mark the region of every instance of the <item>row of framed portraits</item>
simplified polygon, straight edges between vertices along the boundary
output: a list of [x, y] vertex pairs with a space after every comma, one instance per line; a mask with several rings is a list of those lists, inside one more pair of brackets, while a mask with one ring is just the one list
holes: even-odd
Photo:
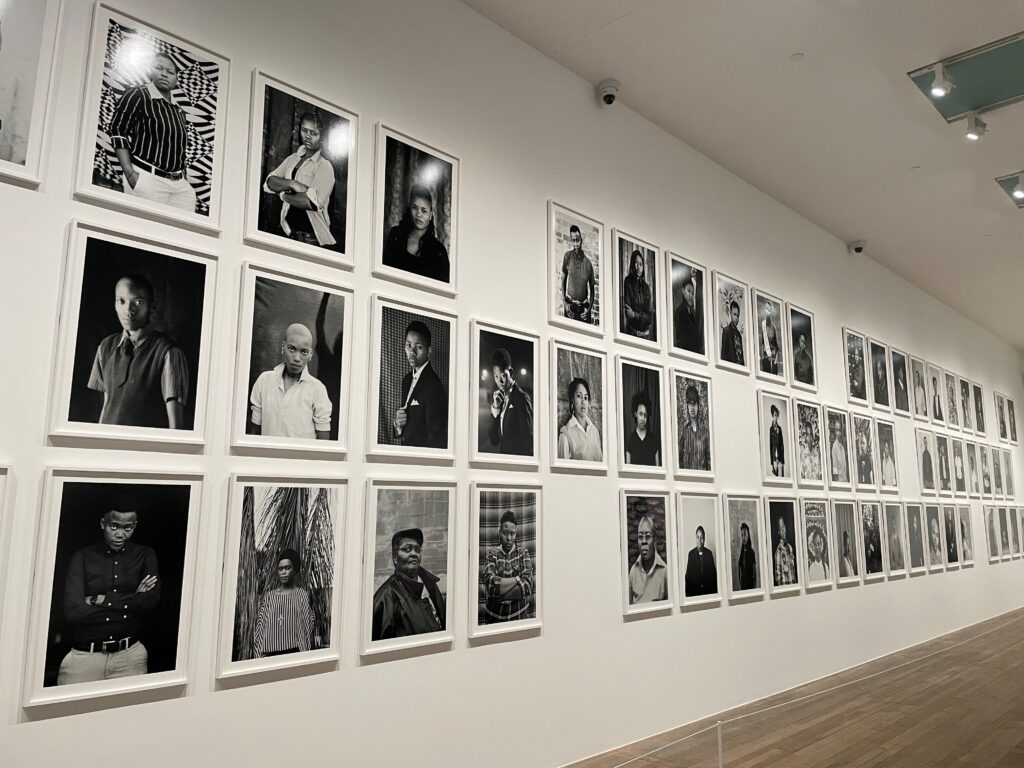
[[[916, 419], [953, 430], [985, 437], [988, 433], [982, 385], [854, 330], [843, 327], [847, 396], [850, 403]], [[992, 392], [996, 418], [996, 431], [999, 441], [1013, 445], [1018, 445], [1015, 401], [1000, 392]]]
[[1021, 558], [1024, 554], [1024, 507], [985, 505], [983, 511], [989, 562], [993, 563]]
[[[33, 586], [29, 653], [24, 682], [24, 706], [45, 705], [147, 689], [180, 687], [186, 684], [204, 476], [195, 473], [54, 469], [47, 472], [37, 551], [37, 577]], [[471, 483], [468, 514], [460, 512], [457, 483], [372, 480], [366, 482], [358, 651], [365, 657], [440, 645], [450, 647], [456, 638], [456, 611], [465, 611], [468, 638], [510, 634], [512, 639], [537, 635], [543, 623], [543, 490], [536, 484]], [[288, 475], [232, 475], [222, 577], [216, 671], [218, 679], [245, 677], [296, 666], [337, 664], [342, 633], [340, 615], [344, 543], [359, 531], [346, 529], [346, 520], [358, 519], [348, 508], [346, 479]], [[468, 580], [456, 571], [457, 528], [469, 520]]]
[[1012, 450], [964, 439], [955, 434], [947, 434], [918, 427], [915, 431], [915, 439], [921, 491], [923, 495], [950, 495], [961, 497], [1014, 500], [1016, 496]]
[[[969, 504], [905, 501], [883, 498], [825, 498], [620, 490], [622, 605], [624, 614], [670, 612], [676, 606], [715, 604], [749, 597], [807, 592], [975, 565], [975, 541]], [[1022, 507], [1003, 508], [996, 535], [1013, 542], [1012, 556], [1021, 556]], [[986, 507], [991, 551], [1010, 559], [1010, 544], [992, 549], [992, 517]]]

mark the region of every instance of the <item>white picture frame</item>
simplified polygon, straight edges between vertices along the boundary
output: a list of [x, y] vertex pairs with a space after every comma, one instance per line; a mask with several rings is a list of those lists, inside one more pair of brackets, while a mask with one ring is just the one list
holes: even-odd
[[1009, 444], [1009, 431], [1008, 422], [1006, 414], [1006, 396], [1001, 392], [993, 390], [993, 399], [995, 420], [996, 434], [1000, 444]]
[[975, 434], [980, 437], [987, 437], [988, 429], [988, 420], [986, 415], [985, 406], [984, 389], [982, 385], [975, 381], [971, 381], [972, 399], [974, 403], [975, 413]]
[[[937, 490], [939, 495], [949, 497], [953, 496], [953, 484], [951, 448], [949, 435], [943, 432], [935, 432], [935, 439], [936, 454], [935, 455]], [[944, 471], [946, 471], [945, 482], [942, 475]]]
[[932, 363], [926, 363], [927, 375], [927, 390], [929, 398], [929, 407], [931, 423], [937, 426], [946, 426], [945, 407], [945, 392], [943, 382], [943, 372], [942, 368]]
[[[678, 479], [713, 480], [716, 472], [713, 384], [712, 378], [687, 370], [672, 368], [670, 372], [672, 385], [670, 394], [672, 409], [671, 409], [673, 444], [671, 452], [673, 456], [673, 476]], [[708, 444], [707, 449], [708, 457], [707, 470], [683, 467], [684, 457], [679, 433], [681, 421], [686, 420], [688, 415], [687, 390], [692, 386], [698, 391], [698, 409], [700, 406], [699, 397], [701, 389], [706, 389], [707, 395], [706, 415]], [[680, 404], [680, 395], [684, 402]], [[700, 417], [699, 410], [696, 416]]]
[[[724, 545], [718, 495], [714, 493], [706, 493], [679, 491], [676, 495], [676, 504], [680, 584], [678, 590], [680, 603], [683, 608], [702, 605], [721, 604], [724, 598], [723, 575], [726, 565], [723, 559]], [[714, 579], [707, 579], [714, 582], [715, 592], [701, 591], [707, 589], [702, 580], [703, 571], [699, 574], [695, 571], [693, 579], [689, 575], [690, 557], [691, 553], [700, 558], [704, 557], [697, 551], [696, 543], [698, 526], [705, 534], [703, 549], [716, 559]], [[691, 591], [696, 594], [687, 595]], [[712, 541], [713, 547], [707, 542]]]
[[[873, 416], [853, 411], [850, 414], [851, 433], [854, 450], [853, 475], [854, 485], [858, 492], [866, 490], [871, 491], [877, 490], [879, 486], [875, 420]], [[869, 453], [870, 469], [871, 475], [866, 477], [861, 461], [863, 457], [860, 442], [861, 438], [871, 443], [866, 446]]]
[[872, 403], [871, 382], [868, 373], [868, 346], [867, 337], [863, 334], [844, 326], [842, 332], [844, 363], [847, 401], [852, 405], [858, 405], [869, 409]]
[[[666, 393], [664, 369], [659, 365], [617, 353], [615, 358], [617, 403], [616, 407], [618, 436], [617, 445], [618, 471], [624, 473], [664, 477], [667, 471], [668, 457], [673, 453], [665, 443], [669, 425], [666, 417], [672, 413], [671, 409], [666, 408]], [[651, 465], [627, 462], [627, 453], [631, 455], [627, 448], [627, 440], [635, 430], [630, 426], [634, 420], [633, 413], [626, 413], [630, 397], [624, 382], [624, 371], [625, 365], [647, 371], [656, 383], [657, 388], [656, 397], [652, 398], [648, 395], [658, 412], [659, 420], [657, 437], [660, 442], [658, 449], [658, 463]], [[648, 424], [648, 434], [652, 430]]]
[[[909, 571], [909, 553], [906, 540], [904, 505], [899, 500], [882, 499], [883, 541], [885, 571], [889, 579], [896, 577], [906, 576]], [[894, 541], [900, 547], [900, 564], [897, 568], [893, 566], [893, 545]], [[893, 525], [893, 515], [895, 519], [895, 525]]]
[[[796, 447], [792, 438], [792, 422], [790, 410], [791, 404], [789, 397], [772, 391], [759, 389], [757, 394], [760, 443], [761, 469], [761, 483], [768, 485], [792, 486], [794, 477], [792, 458]], [[776, 467], [772, 446], [772, 429], [777, 425], [781, 430], [781, 436], [784, 446], [788, 445], [789, 449], [783, 451], [783, 461], [778, 463], [781, 467], [781, 474]], [[778, 420], [772, 412], [773, 408], [778, 413]]]
[[[950, 442], [952, 481], [954, 495], [959, 498], [967, 498], [969, 489], [968, 460], [965, 440], [957, 436], [950, 436]], [[957, 475], [958, 459], [960, 476]]]
[[[823, 428], [822, 407], [819, 403], [794, 396], [792, 401], [796, 447], [796, 483], [799, 488], [823, 489], [825, 485], [825, 475], [829, 471], [826, 465], [824, 450], [825, 437]], [[815, 429], [817, 443], [815, 447]], [[817, 467], [817, 476], [813, 476]]]
[[[940, 522], [943, 528], [943, 534], [944, 552], [947, 571], [959, 570], [961, 566], [961, 554], [958, 518], [956, 505], [952, 503], [942, 503], [940, 507]], [[950, 533], [954, 538], [950, 542]]]
[[[877, 456], [878, 473], [877, 477], [879, 489], [882, 493], [898, 493], [900, 489], [900, 481], [898, 455], [898, 450], [896, 442], [896, 421], [875, 416], [875, 445]], [[885, 445], [891, 446], [891, 472], [886, 468], [885, 451]]]
[[851, 453], [853, 449], [848, 410], [825, 404], [823, 408], [829, 443], [825, 449], [829, 489], [835, 491], [851, 491], [853, 487], [853, 470]]
[[[861, 535], [861, 543], [860, 552], [863, 580], [865, 584], [882, 581], [886, 578], [886, 567], [884, 525], [882, 521], [883, 509], [881, 500], [876, 497], [857, 498], [857, 519]], [[875, 542], [869, 541], [867, 528], [869, 520], [876, 529], [878, 538], [877, 565], [877, 570], [870, 570], [876, 564], [869, 561], [869, 550]]]
[[959, 400], [959, 412], [961, 429], [967, 435], [973, 435], [976, 431], [974, 421], [974, 406], [972, 392], [972, 388], [970, 380], [958, 375], [957, 378], [957, 388]]
[[[802, 570], [802, 562], [799, 555], [800, 527], [800, 510], [795, 496], [765, 495], [762, 505], [763, 518], [767, 556], [766, 560], [771, 566], [771, 578], [766, 574], [765, 580], [768, 585], [769, 595], [774, 596], [790, 594], [799, 594], [802, 590], [806, 575]], [[792, 565], [796, 572], [793, 582], [776, 584], [776, 568], [775, 555], [781, 542], [773, 548], [771, 544], [779, 527], [774, 523], [780, 515], [785, 516], [787, 507], [791, 514], [792, 546]]]
[[[805, 592], [833, 589], [837, 569], [833, 556], [833, 523], [828, 498], [824, 496], [818, 497], [802, 497], [800, 499], [800, 514], [801, 520], [798, 550], [801, 554], [805, 577]], [[819, 563], [824, 559], [828, 561], [816, 567], [811, 563], [811, 539], [817, 534], [819, 538], [816, 546], [820, 551], [814, 562]], [[812, 567], [815, 574], [824, 574], [812, 578]]]
[[957, 504], [957, 510], [961, 565], [962, 569], [974, 566], [976, 558], [975, 549], [977, 545], [973, 529], [972, 508], [971, 504]]
[[860, 554], [862, 548], [860, 520], [856, 503], [853, 498], [842, 498], [832, 497], [830, 501], [834, 535], [833, 561], [835, 565], [836, 578], [835, 582], [837, 586], [860, 585], [863, 571]]
[[[944, 571], [946, 567], [945, 535], [940, 503], [936, 500], [924, 502], [924, 511], [926, 542], [925, 552], [928, 572], [933, 573]], [[933, 521], [938, 525], [938, 553], [933, 548]]]
[[[583, 333], [603, 337], [605, 332], [607, 310], [605, 284], [607, 279], [605, 227], [604, 223], [549, 198], [547, 208], [547, 224], [548, 322], [553, 325]], [[570, 229], [574, 226], [580, 229], [580, 242], [582, 255], [590, 262], [594, 285], [589, 307], [582, 306], [578, 311], [590, 317], [591, 321], [571, 317], [566, 314], [563, 269], [566, 256], [574, 250]], [[593, 257], [588, 255], [588, 250], [593, 250], [596, 244], [597, 252]]]
[[927, 377], [927, 363], [922, 359], [911, 355], [910, 362], [912, 380], [911, 385], [911, 404], [913, 419], [927, 423], [931, 423], [930, 412], [930, 402]]
[[[911, 356], [896, 347], [889, 346], [889, 366], [892, 383], [892, 409], [894, 414], [908, 418], [913, 418], [914, 402]], [[902, 388], [899, 382], [901, 372], [903, 376]], [[905, 408], [901, 401], [904, 396], [906, 400]]]
[[[764, 536], [764, 532], [760, 530], [762, 524], [761, 495], [722, 493], [723, 540], [726, 544], [728, 571], [725, 577], [727, 594], [729, 601], [744, 601], [750, 598], [762, 598], [766, 593], [764, 561], [764, 551], [767, 547]], [[753, 586], [743, 587], [743, 575], [740, 569], [739, 558], [742, 551], [742, 528], [745, 523], [747, 527], [752, 551], [751, 557], [746, 558], [748, 567], [752, 565], [755, 569]], [[734, 530], [736, 542], [732, 542]]]
[[[791, 354], [790, 373], [789, 383], [792, 388], [814, 393], [818, 392], [818, 360], [816, 338], [815, 317], [812, 311], [791, 302], [786, 302], [786, 314], [787, 318], [786, 329]], [[800, 335], [810, 335], [810, 345], [805, 344], [805, 353], [809, 349], [810, 361], [810, 382], [806, 381], [807, 376], [798, 372], [798, 368], [802, 369], [807, 365], [802, 360], [798, 367], [797, 360], [802, 351], [800, 347]]]
[[[743, 314], [749, 311], [749, 285], [730, 276], [716, 269], [713, 273], [714, 279], [714, 298], [715, 316], [714, 339], [716, 365], [722, 369], [749, 375], [752, 349], [750, 344], [749, 317]], [[733, 302], [739, 309], [739, 316], [734, 337], [742, 347], [742, 361], [738, 362], [730, 358], [737, 357], [732, 350], [723, 356], [723, 338], [725, 329], [731, 325], [730, 313]], [[735, 349], [736, 343], [731, 345]]]
[[999, 562], [1001, 558], [1000, 543], [999, 539], [1000, 535], [996, 505], [983, 505], [983, 517], [984, 537], [986, 541], [989, 564], [994, 564]]
[[1014, 398], [1006, 396], [1008, 429], [1009, 431], [1008, 441], [1011, 446], [1019, 446], [1019, 434], [1016, 416], [1016, 403]]
[[[757, 351], [756, 359], [752, 356], [752, 364], [756, 378], [783, 386], [789, 383], [792, 360], [789, 351], [788, 320], [785, 301], [756, 287], [750, 287], [751, 305], [750, 318], [755, 322], [751, 327], [751, 352]], [[762, 358], [762, 352], [772, 352], [767, 347], [770, 343], [766, 331], [762, 326], [763, 322], [760, 311], [761, 307], [768, 308], [778, 320], [772, 322], [776, 327], [776, 354], [769, 354], [767, 358]], [[773, 366], [777, 372], [772, 373]]]
[[957, 376], [948, 370], [942, 369], [942, 384], [945, 407], [946, 426], [949, 430], [958, 432], [963, 431], [963, 425], [961, 413]]
[[915, 443], [920, 491], [922, 495], [933, 496], [938, 495], [938, 481], [935, 460], [935, 446], [934, 435], [930, 430], [919, 427], [915, 429]]
[[967, 497], [973, 499], [980, 499], [982, 494], [981, 485], [981, 469], [978, 448], [978, 444], [971, 440], [964, 440], [965, 459], [967, 466]]
[[[702, 264], [665, 248], [666, 264], [665, 279], [666, 291], [665, 335], [669, 354], [702, 364], [708, 364], [711, 357], [710, 346], [714, 345], [714, 340], [709, 338], [709, 329], [714, 325], [713, 314], [713, 306], [707, 301], [710, 293], [711, 272]], [[685, 297], [676, 304], [676, 291], [677, 275], [680, 286], [690, 283], [694, 285], [695, 308], [700, 314], [700, 345], [704, 351], [693, 350], [681, 345], [677, 336], [676, 314], [684, 309], [682, 305]], [[683, 293], [683, 286], [678, 291]]]
[[[623, 617], [645, 614], [664, 615], [671, 613], [677, 603], [677, 585], [673, 498], [673, 494], [669, 491], [635, 488], [621, 488], [619, 494], [622, 590], [621, 595]], [[662, 557], [657, 551], [657, 511], [652, 519], [655, 525], [650, 546], [654, 548], [654, 561], [651, 573], [655, 573], [660, 559], [665, 567], [665, 597], [644, 600], [648, 587], [647, 577], [641, 582], [643, 590], [634, 602], [633, 568], [638, 568], [637, 573], [644, 576], [640, 555], [635, 560], [630, 556], [631, 528], [629, 517], [640, 510], [630, 510], [630, 502], [632, 498], [645, 500], [645, 509], [651, 500], [660, 500], [664, 505], [664, 529], [663, 538], [666, 557]], [[640, 524], [642, 520], [642, 514], [637, 520], [637, 537], [641, 534]], [[656, 579], [653, 589], [660, 593]]]
[[[553, 469], [573, 471], [606, 472], [608, 468], [609, 440], [607, 411], [609, 406], [607, 379], [607, 356], [605, 351], [553, 338], [550, 341], [550, 360], [549, 364], [550, 380], [549, 396], [551, 410], [549, 418], [549, 448], [550, 464]], [[588, 413], [588, 423], [598, 427], [601, 450], [601, 459], [563, 457], [559, 455], [559, 431], [563, 425], [563, 420], [559, 418], [560, 375], [559, 366], [559, 352], [565, 352], [566, 363], [570, 368], [574, 367], [573, 362], [581, 362], [587, 358], [595, 358], [601, 380], [600, 386], [595, 388], [591, 382], [587, 381], [587, 387], [590, 391]], [[600, 425], [595, 424], [589, 416], [596, 400], [595, 391], [599, 392]], [[568, 399], [565, 406], [567, 418], [570, 413]], [[569, 375], [566, 382], [566, 388], [574, 377]]]
[[904, 508], [907, 539], [906, 557], [908, 574], [917, 575], [926, 573], [928, 569], [926, 531], [926, 524], [924, 516], [924, 504], [919, 500], [904, 502]]
[[[890, 347], [885, 343], [868, 336], [867, 343], [868, 358], [870, 362], [871, 376], [871, 404], [873, 409], [888, 413], [893, 412], [893, 387], [890, 354]], [[880, 381], [877, 367], [880, 362], [883, 369], [882, 373], [884, 380]]]
[[[661, 248], [618, 228], [612, 228], [611, 256], [614, 292], [615, 319], [613, 323], [613, 337], [616, 342], [635, 346], [658, 353], [664, 345], [666, 328], [662, 299], [664, 288], [656, 284], [659, 278], [658, 272], [664, 268]], [[649, 335], [654, 338], [646, 338], [629, 333], [623, 326], [625, 309], [624, 292], [624, 282], [629, 275], [623, 275], [622, 256], [619, 251], [629, 251], [630, 275], [632, 271], [633, 253], [639, 252], [645, 263], [643, 277], [648, 285], [652, 310], [654, 317], [649, 327]], [[649, 274], [652, 264], [654, 272], [653, 281]], [[660, 279], [665, 282], [663, 274]]]
[[991, 452], [988, 445], [978, 442], [979, 463], [982, 489], [981, 493], [982, 499], [995, 499], [994, 484], [992, 473]]

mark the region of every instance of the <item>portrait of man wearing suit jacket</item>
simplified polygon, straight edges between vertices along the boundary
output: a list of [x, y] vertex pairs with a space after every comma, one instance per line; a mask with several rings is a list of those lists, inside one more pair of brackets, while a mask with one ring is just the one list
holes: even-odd
[[402, 404], [396, 411], [393, 423], [396, 438], [406, 446], [448, 449], [448, 392], [430, 363], [431, 345], [432, 340], [429, 328], [419, 320], [408, 323], [405, 338], [405, 353], [411, 369], [403, 378], [401, 390]]
[[489, 439], [490, 445], [495, 448], [497, 453], [513, 455], [533, 456], [533, 409], [530, 397], [515, 381], [511, 355], [505, 348], [498, 348], [491, 356], [492, 377], [496, 388], [493, 392], [490, 410]]

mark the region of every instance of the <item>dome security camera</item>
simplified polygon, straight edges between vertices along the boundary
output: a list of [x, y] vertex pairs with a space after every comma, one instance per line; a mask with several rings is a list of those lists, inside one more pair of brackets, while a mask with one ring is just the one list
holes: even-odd
[[848, 252], [852, 254], [860, 255], [865, 253], [867, 249], [867, 241], [863, 240], [856, 240], [848, 243], [847, 248]]
[[614, 79], [605, 79], [598, 84], [597, 89], [598, 94], [604, 105], [609, 106], [613, 105], [616, 101], [619, 89], [619, 82]]

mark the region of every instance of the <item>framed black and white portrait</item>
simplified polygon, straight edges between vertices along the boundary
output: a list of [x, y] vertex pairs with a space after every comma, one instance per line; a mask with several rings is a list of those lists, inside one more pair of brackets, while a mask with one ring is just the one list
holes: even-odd
[[794, 474], [792, 460], [796, 452], [792, 437], [790, 402], [789, 398], [764, 390], [758, 390], [758, 410], [761, 456], [761, 466], [762, 482], [771, 484], [792, 485]]
[[947, 494], [952, 495], [953, 491], [952, 481], [951, 460], [949, 438], [945, 433], [937, 432], [935, 436], [936, 449], [935, 456], [937, 486], [939, 494]]
[[1001, 458], [1001, 451], [992, 445], [989, 450], [991, 456], [992, 478], [992, 491], [994, 498], [999, 499], [1004, 498], [1005, 494], [1005, 490], [1003, 482], [1003, 470]]
[[1007, 510], [1008, 524], [1010, 531], [1010, 538], [1012, 558], [1017, 560], [1021, 555], [1021, 546], [1019, 528], [1019, 520], [1018, 509], [1009, 506]]
[[878, 481], [879, 489], [883, 492], [899, 492], [899, 479], [895, 431], [895, 422], [880, 417], [875, 419], [877, 453], [878, 457]]
[[246, 262], [242, 268], [242, 285], [232, 421], [232, 446], [259, 450], [346, 453], [348, 444], [348, 405], [351, 398], [351, 363], [353, 299], [352, 290], [315, 279], [276, 271]]
[[431, 309], [374, 294], [372, 298], [372, 339], [368, 405], [368, 455], [395, 455], [454, 460], [454, 413], [456, 315], [437, 309]]
[[704, 266], [677, 254], [667, 251], [669, 302], [671, 332], [669, 352], [694, 361], [707, 363], [709, 357], [707, 330], [712, 324], [707, 297], [709, 272]]
[[358, 115], [257, 70], [253, 72], [252, 102], [245, 224], [245, 238], [248, 242], [350, 269], [354, 264], [354, 195], [358, 134]]
[[0, 49], [0, 178], [35, 187], [40, 183], [45, 141], [48, 134], [49, 99], [53, 90], [54, 60], [63, 0], [7, 0], [0, 9], [0, 27], [3, 31], [3, 45]]
[[993, 392], [995, 411], [995, 421], [997, 429], [997, 435], [1000, 442], [1009, 442], [1009, 435], [1006, 414], [1006, 398], [1002, 393], [995, 391]]
[[470, 323], [471, 353], [471, 381], [476, 382], [476, 396], [471, 407], [470, 430], [470, 461], [499, 465], [517, 465], [535, 467], [539, 465], [539, 418], [536, 408], [541, 380], [540, 361], [540, 341], [536, 335], [495, 325], [475, 319]]
[[659, 273], [662, 267], [661, 252], [659, 248], [622, 231], [613, 229], [612, 237], [613, 249], [613, 268], [616, 304], [615, 340], [656, 350], [661, 348], [661, 321], [660, 298], [662, 290]]
[[847, 393], [847, 398], [850, 403], [870, 407], [870, 394], [867, 376], [868, 364], [868, 353], [866, 337], [862, 334], [844, 327], [842, 330], [846, 377]]
[[548, 268], [549, 322], [577, 331], [599, 335], [604, 333], [604, 308], [602, 293], [604, 274], [605, 230], [603, 223], [550, 200], [548, 204]]
[[768, 581], [770, 594], [774, 595], [800, 592], [803, 576], [800, 565], [797, 548], [798, 524], [798, 516], [795, 498], [766, 496], [763, 505], [766, 536], [772, 573]]
[[202, 445], [205, 441], [207, 389], [214, 308], [216, 259], [212, 254], [139, 239], [119, 231], [72, 222], [65, 264], [61, 317], [54, 363], [55, 379], [52, 392], [50, 434], [53, 439], [83, 438], [118, 441], [127, 448], [133, 444]]
[[1018, 437], [1015, 407], [1015, 402], [1011, 397], [1006, 397], [1007, 418], [1008, 430], [1008, 440], [1011, 445], [1018, 446]]
[[220, 232], [221, 185], [229, 75], [229, 59], [100, 4], [95, 7], [86, 84], [77, 176], [76, 195], [84, 199], [114, 206], [207, 232]]
[[983, 389], [981, 385], [975, 382], [971, 382], [972, 398], [974, 405], [974, 417], [975, 433], [980, 436], [987, 436], [987, 428], [985, 416], [984, 399]]
[[951, 460], [951, 464], [953, 484], [953, 490], [956, 495], [960, 497], [967, 497], [968, 493], [967, 482], [968, 484], [966, 455], [965, 446], [965, 442], [961, 438], [950, 437]]
[[883, 538], [881, 516], [881, 503], [875, 500], [858, 501], [858, 509], [861, 531], [864, 573], [864, 583], [885, 579], [885, 570], [883, 552]]
[[672, 375], [672, 422], [675, 426], [674, 436], [675, 458], [674, 473], [677, 478], [713, 478], [715, 473], [715, 455], [712, 386], [711, 378], [673, 368]]
[[835, 559], [837, 571], [837, 585], [860, 583], [861, 578], [861, 569], [859, 555], [861, 534], [854, 500], [831, 499], [835, 548]]
[[473, 637], [539, 629], [543, 620], [542, 517], [542, 488], [538, 485], [473, 483], [471, 490], [471, 549], [469, 583], [477, 587], [470, 592], [469, 636]]
[[1005, 495], [1007, 499], [1013, 501], [1016, 495], [1013, 468], [1012, 453], [1008, 448], [1001, 451], [1003, 463], [1003, 482]]
[[972, 441], [965, 441], [964, 446], [964, 450], [966, 462], [966, 473], [967, 493], [970, 498], [981, 498], [981, 470], [978, 452], [978, 445]]
[[958, 569], [960, 565], [960, 558], [957, 511], [955, 506], [951, 504], [945, 504], [941, 506], [942, 521], [944, 532], [945, 556], [948, 570]]
[[825, 467], [824, 452], [824, 442], [821, 420], [822, 409], [818, 403], [807, 401], [794, 397], [793, 402], [797, 446], [796, 477], [798, 487], [823, 488]]
[[853, 455], [855, 485], [858, 490], [867, 489], [874, 489], [878, 487], [876, 456], [874, 421], [872, 417], [861, 415], [855, 412], [851, 412], [851, 427], [854, 451]]
[[848, 411], [830, 406], [824, 406], [824, 410], [828, 433], [828, 443], [826, 449], [826, 453], [829, 481], [829, 488], [835, 490], [852, 490], [851, 450], [852, 444], [850, 438]]
[[234, 475], [231, 482], [225, 550], [218, 655], [218, 677], [224, 678], [338, 660], [340, 647], [341, 561], [347, 485], [345, 480], [319, 477]]
[[808, 310], [787, 302], [788, 326], [788, 337], [792, 355], [790, 369], [790, 383], [793, 387], [813, 392], [817, 392], [817, 368], [816, 337], [814, 325], [814, 314]]
[[411, 482], [374, 479], [367, 481], [365, 533], [361, 611], [361, 654], [367, 655], [399, 649], [451, 643], [453, 636], [453, 617], [449, 598], [455, 558], [456, 483], [452, 482]]
[[1010, 544], [1009, 529], [1009, 517], [1011, 510], [1000, 505], [997, 509], [998, 513], [1001, 560], [1008, 561], [1012, 559], [1013, 555]]
[[680, 601], [683, 606], [688, 606], [720, 602], [722, 597], [722, 586], [721, 577], [723, 561], [721, 518], [718, 512], [718, 498], [715, 494], [677, 493], [676, 498], [676, 509], [678, 518], [679, 552], [682, 584]]
[[1000, 536], [999, 532], [997, 511], [995, 507], [991, 505], [985, 505], [983, 508], [983, 522], [985, 529], [985, 536], [987, 544], [988, 556], [988, 561], [990, 564], [999, 562], [1001, 556], [1000, 547]]
[[943, 370], [943, 385], [944, 399], [946, 411], [947, 427], [958, 430], [962, 429], [962, 422], [960, 416], [960, 401], [956, 376], [950, 372]]
[[929, 407], [932, 423], [943, 427], [946, 423], [946, 406], [942, 375], [942, 369], [933, 364], [927, 363], [927, 388], [929, 400]]
[[957, 506], [960, 538], [961, 566], [965, 568], [974, 565], [975, 559], [975, 545], [972, 526], [972, 517], [970, 504]]
[[754, 321], [753, 332], [756, 357], [754, 363], [756, 377], [784, 384], [788, 381], [788, 363], [786, 354], [787, 344], [785, 331], [786, 325], [784, 317], [785, 312], [783, 301], [755, 287], [751, 289], [751, 301], [752, 317]]
[[883, 504], [883, 534], [885, 543], [886, 569], [889, 577], [902, 576], [908, 573], [908, 563], [904, 524], [903, 505], [899, 502], [886, 500]]
[[910, 418], [912, 414], [912, 379], [909, 358], [907, 354], [890, 346], [890, 367], [892, 382], [892, 409], [895, 414]]
[[929, 504], [924, 504], [925, 536], [926, 545], [925, 550], [928, 573], [936, 572], [945, 570], [945, 552], [944, 529], [941, 518], [940, 508], [938, 504]]
[[889, 347], [883, 343], [873, 339], [868, 339], [868, 345], [872, 386], [872, 405], [877, 409], [888, 412], [892, 410], [891, 377], [889, 367]]
[[622, 489], [620, 493], [620, 521], [622, 561], [622, 607], [624, 615], [670, 610], [676, 603], [676, 574], [672, 546], [674, 534], [671, 494], [664, 492], [636, 491]]
[[725, 493], [722, 500], [724, 527], [723, 541], [727, 544], [726, 558], [728, 562], [727, 581], [729, 599], [764, 595], [765, 577], [762, 573], [762, 545], [760, 497], [735, 495]]
[[664, 475], [667, 464], [664, 436], [668, 422], [663, 393], [663, 368], [617, 354], [616, 366], [619, 401], [617, 405], [619, 442], [618, 449], [618, 464], [620, 472]]
[[929, 402], [926, 365], [924, 361], [915, 357], [911, 357], [912, 391], [913, 419], [928, 422], [930, 418], [929, 409]]
[[457, 293], [458, 252], [457, 247], [460, 179], [459, 158], [383, 124], [377, 124], [373, 275], [453, 296]]
[[748, 339], [748, 285], [730, 277], [719, 271], [714, 271], [716, 361], [719, 367], [736, 372], [747, 374], [750, 369], [750, 353]]
[[824, 498], [801, 498], [802, 534], [802, 543], [800, 548], [803, 556], [806, 590], [832, 588], [835, 572], [834, 560], [831, 553], [833, 536], [831, 519], [829, 514], [828, 501]]
[[607, 436], [606, 391], [606, 354], [600, 351], [552, 339], [550, 364], [551, 378], [549, 397], [551, 404], [550, 452], [552, 468], [606, 471], [608, 465], [606, 445]]
[[915, 431], [915, 440], [921, 492], [924, 495], [936, 495], [938, 488], [935, 466], [935, 442], [933, 432], [918, 427]]
[[981, 478], [981, 493], [983, 498], [992, 499], [994, 494], [990, 454], [988, 446], [983, 443], [978, 443], [978, 449]]
[[971, 381], [959, 376], [957, 378], [957, 387], [959, 406], [960, 423], [964, 432], [971, 433], [975, 431], [973, 402], [971, 385]]
[[923, 508], [920, 503], [906, 502], [905, 507], [907, 526], [907, 560], [910, 574], [926, 573], [927, 568], [925, 550], [926, 546], [925, 537], [925, 525]]
[[181, 691], [188, 681], [191, 608], [203, 475], [154, 471], [51, 469], [46, 474], [32, 598], [31, 627], [24, 683], [25, 707], [162, 688]]

